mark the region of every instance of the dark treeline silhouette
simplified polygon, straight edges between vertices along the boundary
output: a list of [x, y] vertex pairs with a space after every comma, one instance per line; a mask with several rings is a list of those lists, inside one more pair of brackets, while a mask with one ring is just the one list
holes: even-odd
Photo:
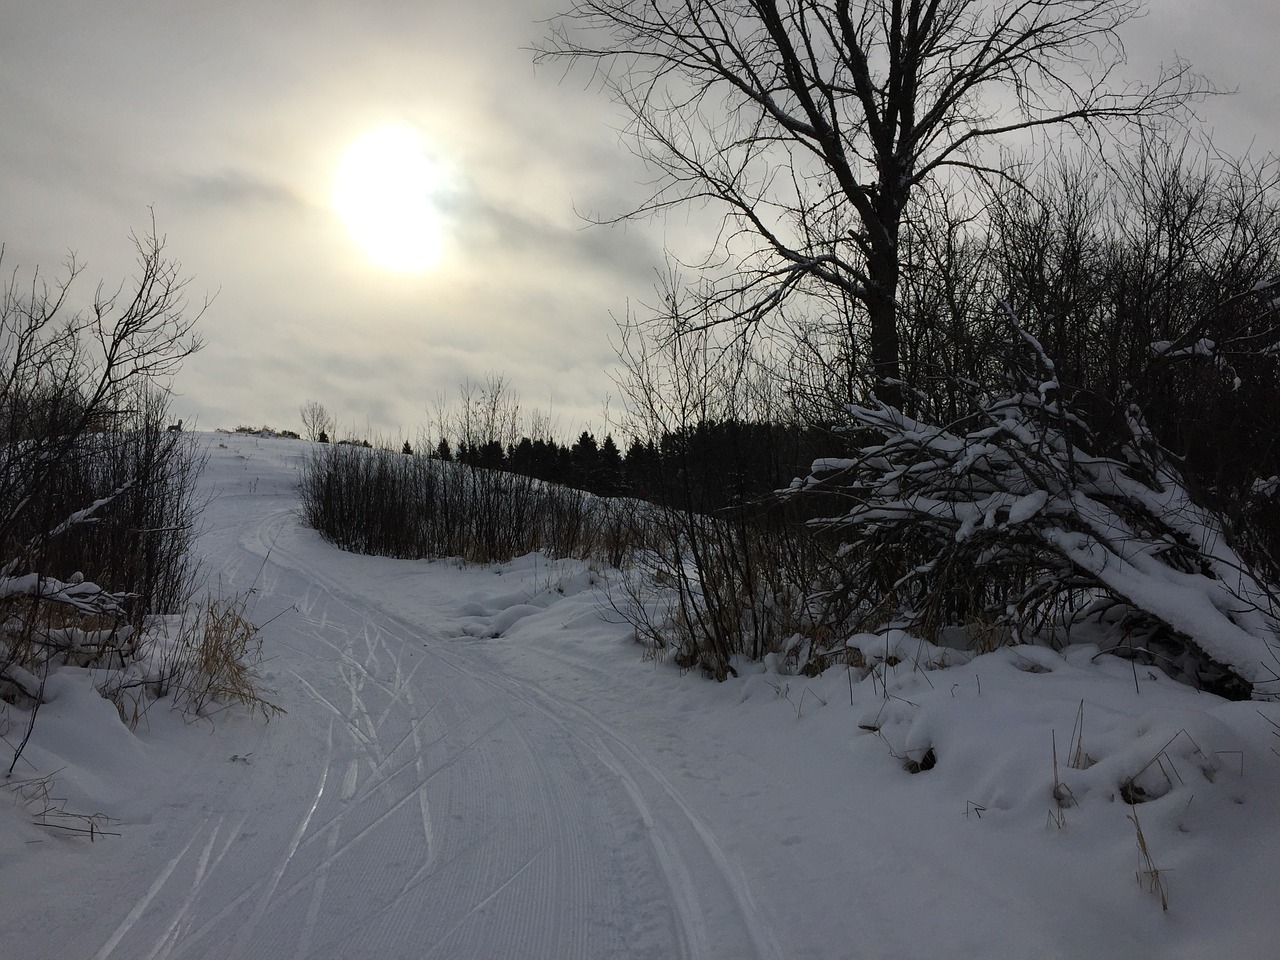
[[431, 457], [483, 469], [501, 470], [610, 497], [623, 496], [706, 513], [763, 502], [798, 476], [806, 475], [815, 456], [830, 454], [833, 440], [829, 431], [795, 425], [728, 420], [705, 421], [661, 433], [653, 438], [631, 440], [624, 454], [610, 433], [599, 442], [591, 431], [583, 431], [572, 445], [522, 436], [516, 443], [504, 445], [495, 439], [479, 444], [453, 443], [441, 438]]

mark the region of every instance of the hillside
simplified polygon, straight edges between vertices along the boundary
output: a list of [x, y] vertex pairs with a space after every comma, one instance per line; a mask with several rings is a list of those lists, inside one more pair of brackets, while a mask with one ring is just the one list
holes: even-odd
[[1275, 954], [1280, 937], [1271, 879], [1280, 856], [1280, 709], [1276, 703], [1229, 703], [1080, 644], [1063, 655], [1041, 648], [1005, 648], [970, 660], [903, 636], [869, 657], [869, 672], [834, 669], [814, 679], [743, 663], [736, 678], [718, 684], [646, 657], [608, 601], [620, 573], [534, 555], [495, 568], [345, 555], [299, 524], [295, 472], [306, 442], [211, 433], [202, 552], [209, 581], [229, 592], [250, 588], [266, 648], [265, 682], [285, 714], [269, 721], [230, 711], [187, 725], [160, 700], [131, 734], [81, 671], [61, 670], [15, 779], [50, 775], [67, 811], [105, 814], [111, 835], [92, 841], [34, 825], [29, 804], [0, 804], [0, 955], [20, 958], [557, 958], [1081, 958], [1255, 958]]

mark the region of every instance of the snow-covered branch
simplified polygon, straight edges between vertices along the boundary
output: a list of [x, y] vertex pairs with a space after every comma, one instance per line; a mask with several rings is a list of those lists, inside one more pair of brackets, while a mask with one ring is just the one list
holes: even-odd
[[94, 583], [75, 577], [66, 582], [53, 578], [32, 573], [26, 575], [0, 577], [0, 603], [18, 597], [25, 597], [68, 605], [80, 612], [88, 614], [115, 614], [121, 612], [121, 604], [132, 595], [111, 592]]
[[836, 491], [851, 502], [845, 510], [817, 522], [848, 537], [845, 552], [871, 583], [882, 582], [893, 567], [906, 571], [890, 582], [892, 610], [917, 627], [941, 627], [940, 619], [978, 615], [1006, 623], [1017, 636], [1029, 636], [1056, 616], [1103, 597], [1127, 607], [1144, 636], [1156, 635], [1179, 652], [1176, 668], [1206, 687], [1231, 696], [1280, 696], [1280, 638], [1276, 589], [1252, 569], [1231, 546], [1221, 520], [1193, 499], [1177, 468], [1152, 437], [1139, 410], [1130, 408], [1108, 442], [1059, 402], [1052, 368], [1038, 343], [1023, 336], [1034, 358], [1018, 384], [1004, 395], [975, 401], [971, 416], [945, 428], [918, 422], [887, 406], [848, 408], [853, 427], [883, 438], [861, 448], [858, 457], [814, 462], [812, 475], [794, 488]]

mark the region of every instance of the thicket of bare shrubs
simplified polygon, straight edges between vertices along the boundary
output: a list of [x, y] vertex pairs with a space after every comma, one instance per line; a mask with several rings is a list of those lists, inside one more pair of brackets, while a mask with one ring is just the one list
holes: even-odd
[[[15, 765], [35, 726], [49, 673], [60, 668], [93, 669], [98, 689], [114, 701], [125, 719], [137, 721], [150, 697], [179, 689], [184, 710], [199, 713], [209, 698], [195, 695], [212, 676], [202, 666], [210, 661], [190, 642], [168, 643], [157, 628], [160, 617], [185, 614], [198, 582], [192, 548], [201, 507], [195, 484], [205, 456], [192, 435], [169, 429], [168, 380], [200, 344], [193, 329], [202, 311], [187, 311], [180, 265], [164, 256], [164, 242], [153, 234], [135, 240], [139, 270], [129, 285], [109, 292], [100, 287], [86, 308], [76, 310], [72, 289], [81, 268], [72, 261], [58, 278], [11, 273], [0, 294], [0, 708]], [[191, 636], [213, 637], [208, 617], [192, 619]]]
[[687, 332], [678, 337], [653, 337], [653, 330], [624, 327], [622, 388], [631, 418], [627, 426], [634, 435], [652, 439], [657, 454], [647, 466], [647, 493], [655, 505], [646, 512], [640, 550], [633, 554], [631, 575], [620, 579], [614, 606], [636, 627], [637, 638], [658, 655], [671, 655], [679, 665], [721, 680], [734, 672], [735, 657], [757, 660], [775, 652], [798, 656], [809, 640], [837, 632], [843, 612], [840, 602], [816, 603], [815, 591], [834, 596], [833, 541], [804, 527], [808, 506], [778, 501], [771, 493], [806, 466], [815, 437], [786, 397], [775, 367], [740, 344], [722, 345], [709, 331]]
[[784, 652], [809, 663], [808, 643], [817, 656], [831, 644], [813, 642], [836, 636], [836, 605], [814, 602], [814, 589], [836, 573], [826, 541], [800, 526], [791, 507], [771, 503], [704, 515], [689, 509], [657, 506], [645, 512], [646, 523], [635, 539], [643, 547], [630, 554], [628, 568], [614, 585], [614, 608], [635, 626], [637, 638], [657, 655], [670, 655], [676, 664], [721, 680], [735, 672], [734, 658], [758, 660], [772, 653]]
[[551, 484], [524, 475], [436, 459], [425, 455], [397, 453], [378, 446], [319, 444], [302, 465], [301, 488], [304, 520], [337, 546], [355, 552], [404, 558], [455, 557], [471, 562], [502, 562], [537, 550], [559, 557], [619, 556], [631, 534], [633, 504], [623, 500], [605, 500], [587, 492]]

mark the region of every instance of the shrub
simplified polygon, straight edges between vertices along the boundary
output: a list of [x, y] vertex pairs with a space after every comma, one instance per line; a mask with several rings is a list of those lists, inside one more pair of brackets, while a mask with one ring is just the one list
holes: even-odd
[[625, 539], [618, 529], [626, 521], [618, 506], [583, 491], [552, 485], [526, 476], [385, 449], [342, 443], [316, 448], [303, 463], [301, 486], [305, 522], [340, 547], [354, 552], [406, 558], [459, 557], [472, 562], [502, 562], [537, 550], [559, 557], [599, 556]]
[[117, 706], [126, 722], [135, 723], [144, 714], [151, 700], [171, 696], [175, 705], [188, 719], [207, 718], [213, 713], [238, 704], [268, 719], [284, 710], [267, 700], [258, 671], [262, 658], [262, 641], [259, 629], [248, 616], [249, 592], [230, 597], [210, 595], [201, 602], [191, 604], [181, 617], [168, 617], [152, 624], [144, 654], [134, 658], [129, 669], [112, 676], [102, 690]]
[[[99, 294], [86, 314], [69, 314], [68, 291], [80, 270], [72, 261], [63, 280], [48, 283], [37, 274], [25, 285], [13, 274], [0, 292], [0, 695], [21, 718], [23, 733], [13, 749], [11, 773], [32, 734], [51, 669], [80, 668], [96, 670], [99, 687], [110, 695], [128, 689], [134, 678], [150, 679], [158, 650], [157, 618], [184, 610], [195, 585], [195, 566], [191, 552], [200, 506], [194, 487], [204, 459], [195, 437], [169, 428], [167, 380], [201, 344], [191, 331], [200, 314], [187, 315], [180, 266], [163, 256], [163, 241], [153, 235], [136, 240], [138, 271], [128, 296]], [[244, 688], [209, 651], [208, 672], [187, 672], [190, 693], [243, 694]], [[232, 633], [224, 645], [231, 654], [252, 655]]]
[[1224, 519], [1195, 501], [1175, 463], [1154, 439], [1139, 408], [1133, 403], [1106, 417], [1091, 417], [1063, 395], [1053, 364], [1033, 337], [1015, 328], [1009, 389], [993, 396], [972, 391], [969, 412], [946, 427], [914, 420], [892, 407], [851, 407], [852, 428], [869, 441], [850, 458], [817, 462], [813, 476], [795, 489], [836, 491], [848, 506], [816, 524], [841, 534], [852, 583], [873, 627], [906, 625], [933, 640], [950, 624], [972, 623], [1006, 628], [1013, 640], [1037, 640], [1081, 618], [1105, 616], [1120, 621], [1129, 653], [1158, 660], [1169, 672], [1228, 697], [1280, 694], [1280, 641], [1275, 588], [1233, 548]]

